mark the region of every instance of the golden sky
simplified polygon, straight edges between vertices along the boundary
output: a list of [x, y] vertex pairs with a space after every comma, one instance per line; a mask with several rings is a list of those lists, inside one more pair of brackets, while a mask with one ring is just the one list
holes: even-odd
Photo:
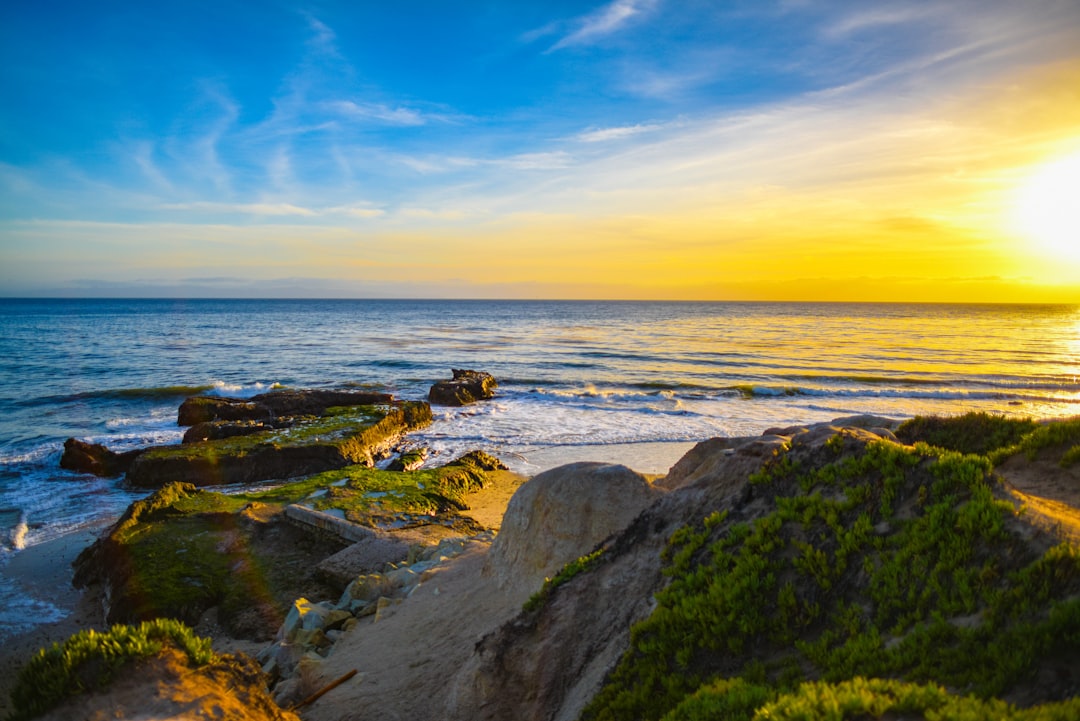
[[[874, 4], [781, 3], [763, 15], [708, 19], [770, 28], [793, 44], [788, 68], [770, 45], [750, 47], [689, 34], [687, 14], [705, 12], [700, 5], [618, 0], [540, 22], [537, 17], [501, 19], [533, 30], [501, 35], [508, 75], [485, 75], [493, 100], [421, 88], [407, 75], [345, 87], [370, 61], [351, 45], [347, 9], [320, 19], [306, 14], [307, 50], [260, 96], [241, 95], [240, 80], [198, 80], [195, 101], [161, 100], [167, 123], [113, 119], [109, 139], [82, 140], [100, 151], [51, 149], [1, 156], [0, 293], [8, 295], [121, 295], [596, 298], [1016, 302], [1080, 302], [1080, 43], [1080, 11], [1072, 3]], [[510, 87], [516, 73], [535, 72], [535, 98]], [[677, 67], [658, 58], [662, 48], [691, 58]], [[760, 86], [724, 67], [725, 62], [762, 77]], [[347, 132], [341, 116], [368, 124]]]

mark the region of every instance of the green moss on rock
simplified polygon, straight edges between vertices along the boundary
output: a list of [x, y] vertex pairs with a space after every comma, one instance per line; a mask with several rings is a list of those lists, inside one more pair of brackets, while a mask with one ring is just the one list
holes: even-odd
[[392, 405], [337, 407], [327, 408], [323, 415], [296, 419], [287, 427], [245, 435], [149, 449], [133, 462], [126, 477], [130, 484], [141, 487], [158, 487], [170, 481], [180, 481], [202, 486], [257, 482], [262, 480], [290, 478], [360, 463], [372, 466], [374, 455], [402, 433], [422, 427], [432, 421], [430, 408], [426, 403], [406, 402]]

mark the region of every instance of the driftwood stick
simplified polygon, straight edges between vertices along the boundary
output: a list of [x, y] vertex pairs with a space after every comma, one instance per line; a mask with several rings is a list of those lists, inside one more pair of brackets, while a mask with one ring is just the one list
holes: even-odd
[[333, 681], [300, 702], [291, 706], [290, 711], [294, 711], [312, 703], [328, 692], [350, 679], [358, 673], [357, 669], [353, 669], [345, 674], [341, 677]]

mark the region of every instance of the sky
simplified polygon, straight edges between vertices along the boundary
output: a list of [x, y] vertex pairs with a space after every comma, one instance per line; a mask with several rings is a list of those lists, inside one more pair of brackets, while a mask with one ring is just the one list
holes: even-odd
[[1075, 0], [826, 1], [818, 0], [617, 0], [606, 2], [286, 2], [10, 1], [0, 6], [0, 296], [546, 298], [1080, 303], [1080, 3]]

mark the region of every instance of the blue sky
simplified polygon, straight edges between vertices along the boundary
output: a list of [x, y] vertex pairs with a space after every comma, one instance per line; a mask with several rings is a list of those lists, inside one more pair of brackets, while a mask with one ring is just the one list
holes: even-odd
[[[1038, 107], [1042, 87], [1068, 87], [1080, 47], [1080, 3], [1070, 0], [1022, 2], [689, 2], [618, 0], [611, 2], [212, 2], [7, 2], [0, 16], [0, 294], [736, 297], [750, 292], [722, 268], [771, 255], [770, 244], [825, 242], [742, 216], [749, 202], [768, 220], [857, 199], [860, 214], [893, 202], [862, 197], [872, 187], [884, 198], [911, 193], [909, 206], [881, 209], [881, 216], [939, 222], [946, 212], [919, 200], [904, 180], [923, 159], [937, 179], [958, 136], [988, 135], [990, 160], [973, 147], [950, 167], [977, 170], [999, 185], [1012, 169], [1071, 149], [1078, 134], [1069, 97], [1058, 124], [1013, 127], [987, 108], [1010, 87], [1034, 88], [1011, 101], [1019, 108]], [[758, 273], [762, 292], [830, 277]], [[716, 279], [696, 271], [695, 248]], [[462, 256], [489, 258], [487, 274]]]

